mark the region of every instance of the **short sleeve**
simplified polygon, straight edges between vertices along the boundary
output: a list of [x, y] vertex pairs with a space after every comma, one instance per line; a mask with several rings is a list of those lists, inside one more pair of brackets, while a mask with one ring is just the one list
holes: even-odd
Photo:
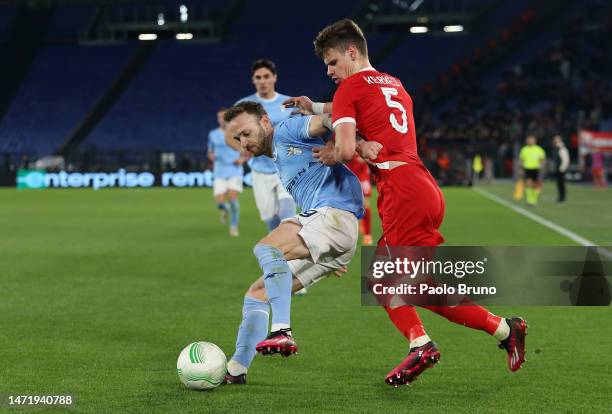
[[350, 79], [342, 83], [334, 95], [333, 101], [332, 118], [332, 125], [334, 128], [341, 123], [351, 123], [356, 124], [356, 104], [358, 96], [356, 92], [356, 88], [350, 86], [357, 86], [355, 85], [350, 85]]
[[310, 116], [300, 116], [296, 117], [292, 117], [281, 121], [276, 128], [278, 130], [277, 139], [286, 143], [298, 143], [306, 139], [310, 139], [309, 130], [309, 124], [312, 117]]
[[311, 120], [312, 120], [312, 116], [306, 116], [302, 118], [305, 118], [303, 124], [301, 133], [301, 137], [308, 139], [309, 138], [314, 138], [310, 135], [309, 130], [309, 128]]
[[310, 138], [308, 131], [311, 116], [299, 116], [297, 117], [291, 118], [287, 120], [287, 124], [289, 127], [291, 134], [291, 136], [297, 140], [301, 140], [305, 139]]

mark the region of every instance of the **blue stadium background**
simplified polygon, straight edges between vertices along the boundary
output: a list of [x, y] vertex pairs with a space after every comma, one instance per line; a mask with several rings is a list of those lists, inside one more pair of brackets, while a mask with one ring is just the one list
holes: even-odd
[[[400, 77], [414, 100], [420, 154], [443, 184], [464, 183], [470, 158], [478, 152], [491, 162], [496, 176], [510, 176], [514, 149], [528, 133], [535, 133], [546, 148], [554, 134], [561, 133], [570, 145], [573, 161], [577, 158], [575, 136], [577, 129], [612, 130], [612, 5], [606, 0], [569, 1], [491, 0], [454, 1], [444, 0], [334, 2], [314, 0], [304, 4], [282, 1], [261, 2], [237, 0], [226, 3], [210, 1], [50, 1], [3, 1], [0, 6], [0, 170], [5, 178], [21, 167], [32, 167], [37, 159], [50, 155], [63, 155], [68, 170], [99, 171], [123, 168], [136, 171], [174, 169], [199, 171], [208, 167], [205, 154], [207, 132], [216, 127], [215, 110], [251, 93], [250, 64], [262, 56], [275, 62], [279, 70], [278, 92], [290, 95], [306, 95], [322, 100], [333, 96], [333, 84], [325, 77], [325, 67], [313, 53], [312, 40], [323, 26], [343, 17], [355, 18], [365, 30], [374, 67]], [[442, 26], [461, 23], [465, 31], [446, 34]], [[156, 41], [138, 41], [138, 33], [158, 33]], [[177, 32], [192, 32], [193, 40], [175, 40]], [[410, 26], [428, 26], [428, 33], [410, 33]], [[187, 10], [188, 18], [182, 23], [180, 10]], [[160, 154], [175, 154], [171, 163]]]

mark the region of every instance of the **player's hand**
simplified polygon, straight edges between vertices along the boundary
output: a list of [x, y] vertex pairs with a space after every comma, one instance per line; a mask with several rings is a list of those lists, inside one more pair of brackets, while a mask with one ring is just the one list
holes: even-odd
[[313, 110], [312, 105], [313, 103], [311, 99], [306, 96], [301, 96], [299, 97], [293, 97], [288, 99], [283, 102], [283, 105], [287, 108], [296, 108], [296, 110], [292, 112], [292, 116], [294, 114], [313, 115]]
[[348, 272], [348, 268], [346, 266], [342, 266], [342, 267], [330, 273], [339, 278], [343, 275]]
[[357, 144], [357, 150], [360, 156], [367, 162], [372, 163], [372, 161], [376, 159], [383, 146], [379, 143], [374, 141], [359, 141]]
[[332, 166], [338, 163], [335, 156], [335, 145], [333, 141], [328, 141], [325, 146], [319, 147], [313, 147], [313, 157], [320, 160], [323, 164], [328, 166]]

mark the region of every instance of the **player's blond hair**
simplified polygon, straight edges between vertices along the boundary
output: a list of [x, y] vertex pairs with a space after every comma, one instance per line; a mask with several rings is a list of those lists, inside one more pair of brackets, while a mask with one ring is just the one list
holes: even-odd
[[352, 19], [343, 19], [329, 25], [319, 32], [314, 41], [315, 52], [321, 59], [329, 49], [336, 49], [341, 52], [345, 52], [350, 45], [354, 45], [361, 54], [367, 57], [367, 42], [361, 29]]

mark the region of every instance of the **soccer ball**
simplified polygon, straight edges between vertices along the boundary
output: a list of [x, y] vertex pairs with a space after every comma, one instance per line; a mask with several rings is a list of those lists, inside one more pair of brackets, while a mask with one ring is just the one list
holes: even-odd
[[183, 384], [191, 389], [198, 390], [206, 390], [215, 388], [221, 384], [226, 373], [227, 360], [223, 351], [215, 344], [208, 342], [194, 342], [183, 349], [180, 354], [177, 361], [177, 369], [178, 375]]

